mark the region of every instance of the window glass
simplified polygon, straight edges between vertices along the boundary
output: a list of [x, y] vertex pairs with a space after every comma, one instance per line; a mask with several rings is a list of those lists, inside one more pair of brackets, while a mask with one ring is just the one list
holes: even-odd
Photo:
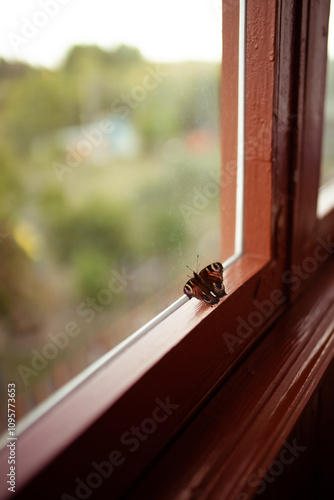
[[0, 252], [2, 265], [0, 272], [0, 339], [2, 407], [5, 403], [7, 382], [16, 381], [19, 417], [128, 336], [181, 296], [188, 265], [196, 270], [197, 256], [201, 267], [220, 259], [220, 132], [219, 127], [221, 52], [221, 2], [212, 0], [173, 0], [166, 2], [152, 0], [113, 2], [105, 0], [79, 1], [24, 1], [6, 4], [6, 15], [1, 17], [2, 39], [0, 45], [0, 159], [1, 163]]
[[324, 109], [324, 124], [323, 133], [322, 160], [320, 174], [320, 188], [318, 200], [318, 215], [322, 217], [329, 209], [333, 207], [334, 179], [334, 144], [333, 140], [334, 132], [334, 26], [333, 3], [331, 1], [331, 6], [329, 23], [328, 42], [328, 57], [327, 62], [326, 85]]

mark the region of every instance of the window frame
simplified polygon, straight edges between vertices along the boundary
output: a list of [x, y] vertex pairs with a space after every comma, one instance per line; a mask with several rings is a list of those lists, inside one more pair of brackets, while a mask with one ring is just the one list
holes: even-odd
[[[306, 46], [305, 40], [315, 0], [285, 3], [280, 0], [247, 0], [247, 42], [245, 138], [245, 237], [244, 254], [225, 271], [228, 296], [216, 307], [210, 308], [194, 300], [188, 302], [81, 382], [77, 387], [25, 429], [18, 437], [20, 449], [20, 472], [17, 478], [17, 490], [30, 481], [29, 488], [50, 492], [50, 481], [60, 466], [68, 472], [56, 484], [52, 481], [54, 498], [65, 492], [73, 496], [76, 477], [85, 478], [92, 470], [92, 462], [105, 460], [113, 449], [118, 449], [123, 433], [152, 415], [158, 399], [178, 406], [135, 453], [126, 457], [126, 465], [116, 468], [108, 487], [113, 489], [115, 497], [120, 496], [228, 377], [286, 308], [292, 296], [282, 277], [291, 263], [301, 263], [304, 254], [299, 249], [314, 235], [324, 234], [333, 220], [333, 212], [317, 223], [317, 234], [308, 229], [305, 240], [295, 230], [299, 223], [299, 210], [306, 207], [305, 186], [301, 185], [295, 199], [290, 195], [296, 173], [289, 168], [291, 160], [296, 164], [297, 175], [309, 171], [300, 157], [301, 149], [310, 136], [304, 120], [310, 105], [303, 93], [312, 91], [314, 83], [305, 69], [306, 59], [312, 57], [312, 45]], [[261, 303], [274, 292], [286, 299], [282, 302], [277, 299], [272, 312], [257, 326], [252, 327], [252, 332], [241, 337], [235, 334], [241, 331], [239, 318], [249, 318], [254, 311], [254, 301]], [[236, 20], [239, 16], [238, 2], [225, 0], [223, 4], [223, 47], [233, 39]], [[225, 55], [223, 60], [222, 105], [231, 82], [224, 75], [235, 75], [235, 69], [227, 67], [232, 61]], [[223, 149], [222, 174], [228, 173], [228, 162], [235, 159], [235, 152]], [[222, 122], [223, 145], [228, 130], [235, 134], [235, 125], [224, 115]], [[294, 43], [301, 40], [297, 70], [292, 70], [295, 56]], [[234, 350], [230, 352], [224, 336], [226, 332], [235, 337]], [[222, 183], [222, 199], [226, 200], [233, 185]], [[291, 139], [297, 140], [299, 158], [294, 158]], [[296, 92], [298, 99], [298, 125], [294, 117]], [[222, 220], [229, 216], [222, 204]], [[1, 463], [7, 459], [5, 453], [1, 452]], [[293, 225], [289, 221], [290, 213], [294, 214]], [[289, 252], [289, 243], [292, 239], [293, 247]], [[305, 279], [299, 291], [307, 285]], [[234, 106], [230, 113], [238, 113]]]
[[315, 0], [304, 1], [299, 7], [301, 22], [299, 34], [296, 41], [300, 48], [298, 64], [300, 83], [295, 101], [295, 107], [292, 113], [296, 120], [294, 136], [295, 152], [293, 176], [291, 186], [291, 190], [293, 194], [293, 202], [291, 232], [292, 237], [291, 258], [291, 279], [302, 279], [302, 286], [291, 293], [291, 300], [295, 300], [307, 285], [308, 280], [302, 277], [308, 273], [304, 266], [307, 260], [313, 258], [319, 243], [319, 238], [323, 240], [333, 235], [334, 206], [323, 217], [319, 217], [317, 210], [319, 193], [322, 146], [322, 137], [324, 117], [324, 107], [326, 76], [328, 28], [330, 0], [323, 1], [320, 7]]

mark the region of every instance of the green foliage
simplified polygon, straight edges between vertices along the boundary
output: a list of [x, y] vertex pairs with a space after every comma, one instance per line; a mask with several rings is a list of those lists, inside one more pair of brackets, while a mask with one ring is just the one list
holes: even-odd
[[[34, 228], [43, 240], [43, 260], [51, 259], [55, 268], [69, 270], [75, 276], [78, 294], [94, 294], [105, 284], [105, 273], [113, 265], [120, 266], [124, 259], [139, 263], [149, 259], [154, 255], [167, 265], [186, 248], [193, 244], [194, 236], [178, 207], [181, 202], [191, 203], [194, 188], [210, 165], [211, 160], [183, 150], [177, 151], [177, 159], [167, 160], [161, 153], [167, 141], [177, 138], [180, 145], [190, 131], [205, 126], [207, 130], [216, 131], [218, 122], [219, 76], [219, 65], [197, 63], [158, 65], [165, 75], [155, 81], [150, 72], [155, 71], [156, 65], [144, 60], [137, 48], [122, 46], [110, 51], [92, 45], [73, 47], [57, 70], [36, 69], [19, 63], [10, 63], [0, 60], [0, 107], [3, 115], [0, 124], [0, 140], [7, 146], [0, 149], [3, 181], [0, 185], [0, 207], [2, 219], [13, 221], [32, 217]], [[90, 157], [85, 157], [71, 173], [64, 176], [64, 182], [60, 184], [52, 169], [52, 164], [55, 160], [65, 165], [69, 138], [62, 143], [59, 138], [59, 132], [68, 134], [73, 126], [78, 131], [83, 124], [99, 123], [100, 117], [111, 117], [115, 111], [115, 101], [126, 110], [126, 123], [134, 127], [144, 147], [141, 155], [127, 163], [107, 160], [99, 172]], [[139, 85], [146, 93], [144, 102], [134, 100], [133, 91]], [[147, 78], [153, 86], [145, 89]]]
[[183, 245], [189, 237], [187, 233], [185, 224], [183, 218], [180, 217], [180, 213], [178, 211], [176, 206], [175, 208], [166, 213], [163, 209], [161, 209], [153, 213], [150, 222], [150, 232], [152, 235], [152, 239], [154, 246], [153, 251], [158, 254], [168, 254], [179, 253]]
[[78, 104], [74, 88], [70, 81], [63, 76], [48, 70], [41, 70], [29, 74], [24, 78], [13, 82], [6, 100], [6, 105], [4, 109], [3, 119], [7, 126], [7, 134], [14, 150], [19, 153], [27, 153], [34, 140], [57, 128], [67, 126], [78, 122]]
[[63, 70], [70, 73], [81, 73], [91, 69], [93, 65], [97, 69], [104, 70], [113, 67], [119, 69], [119, 67], [130, 66], [140, 62], [143, 60], [139, 50], [135, 48], [122, 45], [111, 51], [107, 51], [96, 45], [87, 45], [85, 46], [74, 46], [68, 53], [62, 66]]
[[123, 207], [115, 207], [93, 200], [86, 204], [80, 208], [74, 208], [69, 205], [63, 205], [50, 213], [44, 214], [46, 220], [49, 245], [58, 260], [61, 262], [69, 264], [73, 262], [78, 252], [89, 252], [93, 250], [101, 255], [108, 255], [110, 260], [119, 259], [123, 254], [124, 250], [127, 246], [127, 229], [124, 223], [126, 211]]
[[77, 250], [73, 256], [73, 261], [72, 263], [77, 284], [80, 295], [88, 295], [95, 296], [100, 290], [106, 286], [108, 272], [111, 268], [111, 262], [106, 253], [100, 252], [98, 248], [92, 247], [85, 247], [85, 248]]
[[[101, 346], [115, 344], [165, 307], [181, 293], [185, 260], [194, 267], [197, 253], [208, 240], [219, 252], [219, 243], [211, 237], [217, 226], [219, 197], [207, 200], [203, 209], [193, 208], [195, 189], [213, 181], [208, 174], [220, 164], [217, 145], [219, 97], [219, 65], [199, 63], [157, 64], [144, 60], [136, 48], [121, 46], [111, 51], [93, 46], [73, 46], [58, 69], [51, 70], [30, 67], [23, 63], [0, 61], [0, 162], [2, 178], [0, 184], [0, 296], [1, 332], [8, 357], [2, 370], [3, 378], [11, 380], [18, 376], [17, 365], [31, 363], [31, 348], [51, 342], [47, 332], [62, 331], [68, 320], [77, 321], [82, 331], [57, 358], [57, 362], [71, 350], [76, 351], [87, 339], [90, 346], [97, 345], [96, 338], [103, 339]], [[113, 275], [122, 285], [91, 323], [76, 313], [78, 305], [90, 297], [99, 302]], [[52, 360], [32, 381], [37, 382], [54, 368]], [[182, 203], [194, 213], [191, 224], [180, 208]], [[63, 177], [55, 174], [54, 163], [63, 166]], [[114, 125], [112, 133], [102, 127], [110, 122]], [[206, 136], [212, 144], [206, 149]], [[15, 334], [24, 338], [13, 339]]]
[[6, 224], [10, 221], [16, 220], [15, 219], [22, 203], [22, 197], [24, 190], [17, 163], [11, 151], [9, 151], [7, 147], [1, 145], [0, 150], [1, 181], [0, 184], [0, 220], [4, 221]]
[[13, 62], [9, 63], [2, 58], [0, 58], [0, 81], [7, 80], [11, 80], [14, 78], [19, 78], [25, 75], [33, 70], [28, 65], [20, 62]]
[[[56, 71], [41, 69], [28, 70], [24, 66], [11, 69], [8, 63], [2, 62], [1, 68], [6, 75], [21, 73], [21, 77], [12, 80], [10, 87], [5, 88], [2, 102], [3, 110], [4, 136], [8, 138], [14, 150], [25, 154], [29, 151], [35, 140], [63, 127], [80, 124], [94, 119], [99, 113], [112, 114], [115, 101], [127, 107], [133, 122], [149, 150], [170, 137], [205, 124], [212, 129], [218, 124], [219, 74], [217, 65], [198, 63], [189, 63], [181, 65], [159, 65], [166, 74], [152, 90], [147, 89], [144, 106], [133, 100], [132, 90], [137, 86], [142, 87], [150, 67], [153, 72], [155, 65], [144, 60], [136, 48], [121, 46], [113, 51], [104, 50], [97, 46], [75, 46], [69, 52], [60, 69]], [[131, 107], [127, 104], [126, 95], [130, 99]]]
[[129, 247], [127, 228], [125, 222], [127, 209], [121, 206], [115, 207], [109, 204], [93, 200], [81, 207], [73, 207], [65, 201], [61, 206], [49, 204], [49, 211], [44, 210], [43, 215], [48, 248], [49, 252], [58, 263], [73, 270], [77, 289], [79, 294], [91, 294], [95, 295], [105, 282], [106, 273], [113, 263], [121, 260], [124, 254]]

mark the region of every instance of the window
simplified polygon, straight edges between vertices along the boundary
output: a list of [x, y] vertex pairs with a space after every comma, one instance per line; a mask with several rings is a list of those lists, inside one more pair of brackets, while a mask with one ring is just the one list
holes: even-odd
[[[221, 10], [217, 2], [163, 2], [127, 0], [115, 6], [104, 0], [82, 4], [64, 2], [25, 2], [12, 8], [3, 20], [6, 37], [2, 47], [1, 73], [2, 81], [1, 154], [4, 195], [1, 210], [3, 240], [0, 250], [4, 267], [0, 300], [7, 351], [2, 356], [2, 378], [17, 382], [19, 417], [135, 332], [134, 339], [143, 332], [139, 329], [181, 296], [187, 273], [186, 264], [195, 269], [197, 253], [202, 265], [219, 260], [221, 252], [220, 217], [220, 177], [219, 96], [221, 65]], [[187, 25], [190, 10], [193, 17], [192, 26]]]
[[[304, 87], [300, 86], [292, 114], [300, 131], [296, 134], [296, 145], [294, 154], [295, 168], [292, 191], [295, 195], [293, 211], [291, 257], [291, 278], [297, 277], [303, 284], [290, 294], [295, 298], [303, 289], [308, 281], [297, 274], [304, 264], [314, 258], [314, 254], [319, 246], [319, 241], [327, 241], [332, 232], [333, 203], [327, 203], [325, 208], [323, 195], [326, 190], [319, 189], [319, 181], [321, 174], [320, 166], [323, 155], [323, 138], [327, 134], [322, 135], [324, 115], [324, 100], [326, 84], [327, 52], [328, 41], [327, 39], [330, 2], [325, 2], [321, 9], [317, 9], [315, 2], [311, 1], [308, 6], [303, 6], [301, 13], [306, 18], [302, 22], [302, 32], [307, 41], [303, 38], [299, 41], [300, 49], [299, 70]], [[309, 8], [310, 18], [304, 9]], [[309, 277], [309, 272], [305, 272], [305, 276]], [[322, 31], [326, 36], [319, 36]], [[323, 207], [320, 213], [318, 207]], [[317, 74], [317, 79], [313, 76]]]
[[[321, 126], [325, 68], [326, 64], [322, 33], [328, 19], [328, 11], [312, 0], [308, 3], [249, 0], [245, 3], [223, 0], [223, 44], [221, 104], [222, 128], [222, 222], [221, 237], [234, 246], [235, 237], [224, 222], [232, 220], [226, 204], [228, 199], [235, 200], [229, 206], [236, 206], [236, 182], [224, 183], [224, 178], [238, 162], [239, 103], [238, 99], [240, 20], [245, 5], [246, 32], [245, 99], [245, 120], [242, 134], [244, 145], [244, 169], [243, 254], [228, 267], [225, 274], [228, 295], [217, 307], [209, 308], [195, 301], [189, 301], [111, 359], [105, 358], [82, 378], [73, 380], [71, 392], [57, 394], [51, 407], [45, 407], [34, 413], [38, 420], [26, 420], [21, 429], [21, 485], [32, 479], [28, 492], [49, 490], [49, 480], [60, 465], [67, 464], [70, 471], [54, 488], [53, 495], [74, 495], [79, 486], [106, 457], [116, 462], [113, 476], [99, 487], [97, 495], [112, 488], [116, 497], [121, 495], [171, 439], [242, 361], [247, 352], [268, 332], [269, 328], [301, 291], [312, 274], [309, 270], [318, 239], [332, 233], [333, 213], [319, 219], [316, 214], [319, 169], [321, 152]], [[142, 422], [147, 432], [129, 445], [130, 430]], [[126, 455], [119, 453], [125, 441], [128, 445]], [[164, 425], [157, 425], [157, 419], [164, 419]], [[137, 446], [142, 438], [146, 446]], [[34, 445], [33, 460], [30, 451]]]
[[324, 116], [324, 125], [322, 161], [320, 176], [320, 189], [318, 201], [318, 213], [320, 217], [333, 207], [333, 184], [334, 162], [334, 154], [332, 136], [333, 138], [334, 110], [334, 26], [333, 7], [331, 2], [331, 9], [329, 21], [328, 32], [327, 66], [326, 77], [325, 109]]

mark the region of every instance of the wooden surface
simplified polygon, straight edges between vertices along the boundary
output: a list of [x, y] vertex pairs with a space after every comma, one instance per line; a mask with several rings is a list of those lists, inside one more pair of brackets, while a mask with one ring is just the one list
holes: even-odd
[[[285, 441], [289, 439], [291, 445], [295, 437], [291, 433], [315, 393], [333, 360], [334, 351], [334, 260], [319, 280], [315, 282], [306, 295], [297, 301], [294, 307], [286, 313], [268, 335], [207, 405], [126, 498], [133, 500], [149, 498], [153, 491], [155, 500], [183, 499], [239, 499], [251, 498], [270, 464], [277, 456]], [[256, 474], [259, 482], [251, 487], [248, 481], [252, 474]], [[300, 440], [297, 445], [304, 446]]]
[[272, 166], [273, 155], [272, 146], [272, 137], [275, 69], [275, 38], [276, 16], [276, 0], [268, 0], [264, 2], [249, 0], [247, 5], [246, 60], [245, 130], [245, 184], [244, 207], [244, 253], [270, 258], [272, 251], [272, 234], [271, 230], [273, 173]]
[[[246, 58], [245, 87], [245, 111], [244, 126], [245, 134], [244, 157], [244, 253], [269, 258], [272, 252], [272, 186], [282, 190], [283, 185], [276, 186], [272, 176], [272, 162], [273, 158], [272, 143], [275, 66], [275, 46], [276, 0], [268, 0], [264, 2], [249, 0], [247, 3]], [[236, 174], [238, 142], [238, 73], [239, 15], [238, 2], [223, 2], [223, 49], [222, 72], [222, 115], [221, 119], [222, 137], [222, 182], [221, 193], [222, 261], [233, 253], [236, 215], [236, 191], [237, 179]], [[285, 224], [284, 216], [280, 223]]]
[[[293, 242], [291, 260], [293, 265], [300, 266], [305, 258], [312, 256], [319, 232], [323, 232], [322, 223], [318, 221], [316, 212], [319, 183], [322, 142], [323, 114], [326, 78], [327, 44], [328, 23], [330, 0], [310, 0], [297, 4], [300, 11], [300, 31], [295, 43], [299, 49], [299, 64], [295, 67], [296, 93], [296, 112], [294, 145], [295, 151], [293, 194], [294, 198], [292, 223], [293, 227]], [[300, 288], [294, 295], [296, 297], [301, 290]], [[329, 230], [333, 235], [333, 225]]]
[[237, 0], [232, 6], [223, 2], [223, 24], [222, 28], [223, 40], [221, 83], [221, 156], [222, 160], [221, 187], [221, 235], [222, 261], [226, 260], [235, 253], [236, 203], [238, 140], [238, 76], [239, 54], [239, 3]]
[[[258, 274], [265, 263], [259, 259], [244, 257], [236, 262], [226, 273], [226, 279], [228, 296], [215, 308], [208, 307], [193, 299], [148, 333], [131, 347], [109, 362], [19, 436], [20, 450], [20, 472], [17, 483], [18, 489], [37, 474], [32, 487], [48, 492], [50, 481], [60, 467], [65, 467], [67, 472], [55, 486], [54, 491], [55, 498], [65, 486], [70, 489], [73, 485], [73, 478], [81, 474], [87, 475], [93, 461], [108, 454], [108, 450], [119, 444], [120, 437], [124, 431], [151, 414], [157, 397], [170, 399], [180, 405], [179, 409], [150, 439], [147, 446], [139, 449], [137, 454], [127, 456], [127, 467], [121, 468], [118, 476], [113, 476], [115, 492], [121, 491], [129, 481], [134, 480], [143, 469], [210, 392], [232, 369], [272, 318], [263, 317], [263, 323], [246, 338], [240, 338], [233, 352], [229, 351], [223, 336], [224, 332], [235, 332], [238, 324], [238, 304], [243, 296], [244, 309], [249, 315], [253, 310], [253, 292], [257, 288]], [[1, 466], [5, 466], [7, 455], [5, 450], [0, 453]], [[250, 293], [246, 296], [244, 286], [245, 281], [249, 282]], [[263, 286], [257, 299], [262, 300], [262, 293], [267, 293]], [[45, 466], [54, 460], [49, 469]], [[109, 438], [101, 440], [101, 434]]]
[[272, 482], [266, 481], [261, 488], [261, 494], [255, 497], [264, 500], [295, 500], [300, 498], [304, 500], [320, 500], [330, 498], [329, 494], [332, 490], [332, 478], [334, 467], [334, 458], [333, 454], [334, 444], [334, 430], [333, 426], [334, 416], [334, 363], [332, 362], [326, 373], [303, 413], [291, 432], [287, 440], [288, 444], [295, 441], [300, 447], [304, 448], [295, 461], [285, 465], [281, 474], [276, 476]]

